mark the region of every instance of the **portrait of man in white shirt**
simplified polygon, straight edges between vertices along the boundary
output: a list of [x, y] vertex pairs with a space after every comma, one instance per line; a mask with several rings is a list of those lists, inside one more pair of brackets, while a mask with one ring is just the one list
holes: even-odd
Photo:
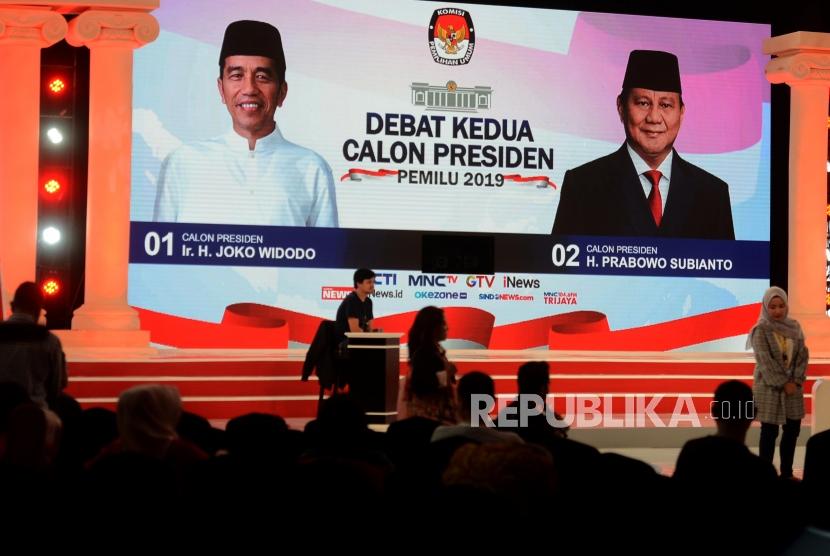
[[226, 29], [219, 58], [220, 75], [217, 81], [220, 98], [231, 116], [232, 129], [218, 137], [184, 144], [172, 152], [162, 164], [154, 208], [153, 221], [172, 222], [287, 226], [338, 227], [338, 217], [335, 190], [331, 169], [323, 158], [313, 151], [290, 142], [284, 138], [276, 122], [275, 113], [284, 103], [288, 90], [285, 78], [286, 63], [280, 33], [274, 26], [264, 22], [243, 20], [231, 23]]

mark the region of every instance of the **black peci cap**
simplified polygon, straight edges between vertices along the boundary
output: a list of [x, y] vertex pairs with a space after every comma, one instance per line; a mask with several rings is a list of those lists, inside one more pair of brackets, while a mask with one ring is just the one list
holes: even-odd
[[219, 62], [220, 68], [228, 56], [240, 55], [269, 57], [275, 61], [277, 73], [284, 78], [286, 63], [280, 34], [276, 27], [266, 22], [248, 20], [234, 21], [226, 28], [220, 53]]
[[622, 89], [640, 88], [661, 91], [682, 93], [678, 60], [675, 55], [667, 52], [646, 50], [635, 50], [630, 53], [623, 84]]

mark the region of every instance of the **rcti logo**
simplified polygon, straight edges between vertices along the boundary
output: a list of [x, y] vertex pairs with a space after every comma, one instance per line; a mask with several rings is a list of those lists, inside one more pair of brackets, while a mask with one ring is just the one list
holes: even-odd
[[375, 278], [375, 285], [380, 286], [397, 286], [397, 274], [393, 273], [376, 273]]
[[435, 10], [430, 21], [428, 33], [429, 46], [434, 61], [440, 64], [454, 66], [468, 64], [474, 52], [475, 32], [470, 13], [464, 10], [453, 8], [443, 8]]

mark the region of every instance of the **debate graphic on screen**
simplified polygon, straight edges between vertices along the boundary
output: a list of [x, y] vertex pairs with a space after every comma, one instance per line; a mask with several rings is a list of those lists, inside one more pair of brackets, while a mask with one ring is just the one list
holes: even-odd
[[[769, 96], [760, 44], [771, 33], [768, 25], [465, 4], [392, 0], [382, 3], [360, 0], [238, 1], [230, 11], [220, 0], [205, 0], [199, 14], [170, 2], [155, 12], [162, 28], [158, 40], [135, 52], [130, 284], [129, 299], [158, 345], [237, 348], [299, 347], [310, 342], [320, 318], [333, 318], [340, 300], [350, 291], [352, 270], [366, 265], [378, 272], [375, 313], [383, 330], [406, 332], [416, 311], [427, 304], [446, 308], [451, 347], [502, 349], [562, 349], [739, 351], [758, 310], [755, 303], [769, 282]], [[695, 170], [674, 170], [664, 206], [666, 220], [688, 208], [690, 230], [719, 209], [700, 189], [703, 173], [728, 185], [720, 199], [728, 208], [735, 239], [711, 239], [695, 231], [682, 238], [636, 233], [629, 235], [552, 234], [566, 172], [622, 150], [626, 135], [617, 103], [632, 50], [666, 51], [677, 57], [684, 106], [673, 154]], [[269, 22], [279, 30], [285, 61], [285, 98], [275, 111], [276, 132], [257, 140], [254, 150], [234, 125], [259, 110], [251, 100], [244, 115], [234, 114], [236, 90], [220, 81], [219, 55], [227, 25], [239, 19]], [[447, 271], [422, 273], [424, 236], [491, 237], [493, 271], [476, 272], [476, 254], [445, 259]], [[595, 187], [591, 193], [612, 219], [625, 219], [630, 207]], [[245, 99], [261, 99], [261, 89]]]

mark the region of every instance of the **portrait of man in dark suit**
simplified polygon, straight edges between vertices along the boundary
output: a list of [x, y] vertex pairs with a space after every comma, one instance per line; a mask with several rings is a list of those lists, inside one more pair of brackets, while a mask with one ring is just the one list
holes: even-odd
[[630, 53], [621, 92], [617, 98], [617, 110], [625, 130], [626, 142], [615, 152], [565, 172], [552, 234], [564, 235], [646, 236], [707, 239], [734, 239], [733, 221], [727, 182], [682, 159], [673, 147], [684, 117], [685, 107], [683, 102], [678, 59], [674, 54], [660, 51], [635, 50]]

